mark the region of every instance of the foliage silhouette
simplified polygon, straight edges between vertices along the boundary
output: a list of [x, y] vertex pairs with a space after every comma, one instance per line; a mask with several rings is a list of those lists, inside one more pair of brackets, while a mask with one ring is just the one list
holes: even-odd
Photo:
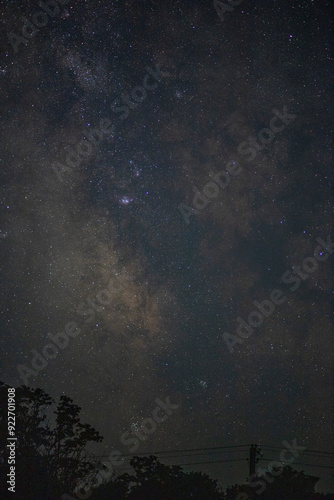
[[[15, 411], [16, 417], [15, 434], [17, 438], [16, 445], [16, 458], [15, 462], [16, 482], [15, 498], [27, 500], [45, 500], [57, 498], [65, 491], [73, 491], [76, 480], [86, 478], [102, 467], [101, 463], [87, 453], [86, 449], [88, 442], [101, 442], [102, 438], [98, 432], [88, 424], [81, 423], [79, 415], [81, 410], [69, 397], [62, 395], [54, 411], [51, 410], [56, 401], [42, 389], [33, 389], [26, 386], [21, 386], [15, 389]], [[8, 470], [7, 458], [9, 454], [5, 446], [1, 446], [0, 457], [2, 477], [6, 477]], [[0, 418], [0, 443], [7, 443], [7, 415], [3, 414]], [[2, 408], [7, 408], [7, 385], [0, 381], [0, 399]], [[1, 481], [1, 498], [7, 498], [8, 493], [6, 481]]]
[[[131, 474], [113, 475], [109, 481], [94, 488], [98, 474], [106, 467], [93, 455], [87, 452], [87, 443], [103, 441], [101, 435], [91, 426], [80, 421], [80, 407], [75, 404], [71, 398], [61, 395], [57, 404], [55, 400], [43, 390], [20, 386], [15, 391], [16, 434], [17, 439], [15, 471], [17, 480], [15, 494], [15, 500], [58, 500], [62, 498], [101, 500], [237, 500], [239, 494], [243, 493], [242, 499], [273, 500], [334, 500], [334, 495], [314, 493], [314, 488], [318, 478], [297, 471], [288, 466], [279, 469], [275, 468], [264, 476], [257, 476], [248, 484], [231, 486], [224, 493], [215, 481], [202, 472], [184, 472], [182, 467], [162, 464], [156, 456], [142, 457], [134, 457], [130, 462], [134, 472]], [[0, 417], [0, 464], [2, 479], [0, 489], [0, 499], [14, 498], [13, 494], [8, 491], [8, 485], [5, 478], [8, 473], [7, 428], [7, 417], [4, 412]], [[0, 404], [3, 409], [7, 408], [8, 386], [0, 381]], [[89, 494], [79, 495], [77, 484], [84, 483]]]

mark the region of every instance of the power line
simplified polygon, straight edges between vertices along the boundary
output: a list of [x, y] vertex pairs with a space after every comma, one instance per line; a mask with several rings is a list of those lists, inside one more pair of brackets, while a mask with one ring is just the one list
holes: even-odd
[[[251, 445], [239, 445], [225, 446], [211, 447], [191, 449], [179, 449], [159, 451], [150, 452], [146, 452], [126, 454], [122, 454], [122, 457], [144, 456], [154, 455], [158, 455], [168, 453], [190, 452], [195, 451], [200, 451], [220, 449], [220, 450], [234, 448], [245, 448], [245, 450], [239, 450], [242, 451], [248, 451], [248, 450]], [[98, 458], [105, 458], [109, 456], [110, 455], [104, 455], [97, 457]], [[168, 456], [166, 457], [160, 457], [163, 458], [168, 458]], [[209, 451], [206, 452], [209, 453]]]
[[[247, 451], [251, 445], [238, 445], [224, 446], [210, 447], [190, 449], [180, 449], [168, 450], [149, 452], [133, 453], [129, 454], [122, 454], [123, 457], [145, 456], [154, 455], [159, 455], [159, 458], [175, 458], [183, 456], [188, 456], [203, 455], [211, 453], [215, 454], [227, 452], [223, 450], [228, 450], [227, 453], [242, 453]], [[318, 456], [313, 458], [330, 459], [334, 453], [317, 450], [304, 450], [301, 454], [318, 454]], [[259, 445], [263, 451], [269, 451], [282, 450], [282, 447], [269, 446], [263, 445]], [[201, 451], [202, 453], [195, 454], [189, 455], [169, 455], [173, 453], [196, 452]], [[108, 458], [109, 455], [101, 455], [96, 458]], [[321, 454], [327, 455], [329, 456], [321, 456]], [[237, 450], [234, 448], [240, 448]], [[165, 456], [161, 456], [163, 453]], [[267, 459], [261, 459], [264, 460], [269, 460]]]
[[[235, 450], [227, 452], [218, 451], [216, 452], [208, 452], [196, 453], [189, 455], [190, 454], [186, 454], [170, 455], [162, 456], [155, 454], [149, 453], [151, 454], [146, 454], [143, 456], [151, 456], [149, 455], [157, 456], [157, 458], [163, 460], [163, 459], [178, 458], [189, 458], [197, 456], [211, 455], [215, 455], [223, 453], [229, 453], [227, 454], [234, 453], [248, 453], [248, 452], [247, 448], [246, 450]], [[110, 456], [108, 455], [104, 455], [100, 456], [96, 456], [95, 458], [107, 458]], [[137, 456], [136, 454], [132, 454], [131, 457], [133, 457]], [[125, 455], [122, 456], [125, 457]]]
[[[293, 465], [304, 465], [314, 467], [318, 467], [325, 468], [334, 469], [334, 466], [328, 466], [312, 464], [300, 463], [294, 462], [290, 464]], [[267, 461], [271, 462], [272, 461], [271, 459], [261, 458], [261, 461]]]
[[315, 453], [319, 454], [319, 453], [323, 454], [334, 455], [334, 453], [332, 452], [319, 451], [313, 450], [305, 450], [305, 452], [303, 451], [302, 453]]
[[318, 468], [325, 468], [334, 469], [334, 467], [332, 466], [317, 465], [313, 464], [297, 463], [294, 465], [304, 465], [313, 467]]
[[[223, 446], [187, 449], [169, 450], [150, 452], [145, 452], [138, 454], [127, 454], [122, 457], [132, 457], [142, 455], [144, 456], [165, 454], [167, 456], [159, 456], [159, 460], [167, 460], [173, 458], [190, 458], [194, 456], [209, 454], [228, 453], [246, 453], [251, 445], [233, 445], [231, 446]], [[210, 461], [192, 462], [173, 464], [168, 466], [177, 465], [182, 468], [182, 467], [192, 465], [209, 465], [222, 463], [243, 462], [247, 462], [248, 458], [234, 458], [236, 459], [214, 460]], [[315, 458], [331, 458], [332, 453], [318, 450], [306, 450], [302, 452], [307, 453], [330, 455], [328, 456], [324, 456], [312, 457]], [[304, 466], [315, 468], [321, 468], [334, 469], [334, 467], [314, 464], [294, 462], [293, 465]], [[270, 450], [282, 450], [282, 447], [270, 447], [265, 445], [260, 448], [266, 448]], [[118, 467], [123, 470], [133, 470], [133, 467], [126, 465]], [[203, 453], [197, 453], [182, 455], [183, 452], [196, 452], [199, 451]], [[261, 458], [261, 460], [270, 462], [272, 460], [265, 458]], [[107, 454], [98, 458], [108, 458]], [[176, 455], [170, 455], [170, 453], [179, 453]]]
[[158, 458], [162, 459], [179, 458], [191, 457], [200, 456], [207, 454], [211, 455], [212, 454], [231, 453], [243, 453], [248, 452], [247, 448], [246, 450], [233, 450], [228, 452], [224, 451], [208, 452], [196, 453], [189, 455], [190, 454], [182, 455], [173, 455], [159, 456]]
[[220, 450], [230, 448], [248, 448], [252, 445], [248, 444], [235, 444], [237, 445], [227, 446], [215, 446], [203, 448], [191, 448], [183, 450], [173, 450], [159, 451], [154, 452], [156, 453], [173, 453], [181, 451], [194, 451], [213, 450]]
[[[220, 460], [214, 461], [198, 462], [194, 462], [182, 464], [174, 464], [170, 466], [181, 466], [194, 465], [211, 464], [229, 462], [243, 462], [247, 460], [245, 459], [233, 459], [229, 460]], [[122, 466], [120, 466], [120, 468], [129, 470], [133, 468], [132, 467]]]
[[[173, 464], [174, 466], [176, 465], [180, 466], [195, 465], [209, 464], [237, 462], [243, 462], [247, 461], [247, 459], [243, 459], [239, 458], [240, 459], [222, 460], [209, 461], [199, 462], [194, 462], [178, 464]], [[318, 468], [325, 468], [334, 469], [334, 467], [332, 466], [327, 466], [311, 464], [301, 463], [295, 463], [292, 465], [301, 465], [313, 467]], [[120, 468], [125, 469], [130, 469], [133, 467], [124, 466], [120, 466]], [[271, 462], [271, 460], [269, 459], [260, 459], [266, 461]]]
[[218, 463], [231, 462], [235, 462], [246, 461], [246, 459], [232, 459], [230, 460], [220, 460], [214, 461], [200, 462], [192, 463], [180, 464], [183, 466], [188, 465], [192, 465], [209, 464]]
[[[333, 456], [329, 455], [322, 455], [315, 453], [308, 453], [305, 451], [304, 451], [300, 454], [308, 458], [314, 459], [329, 460], [333, 460]], [[274, 453], [275, 452], [268, 452], [268, 450], [262, 450], [266, 455]]]
[[[321, 454], [334, 455], [334, 452], [330, 452], [317, 450], [307, 450], [307, 449], [301, 452], [304, 454], [307, 453], [314, 453]], [[272, 450], [272, 451], [276, 450], [280, 450], [284, 449], [282, 447], [268, 446], [259, 444], [259, 445], [261, 449]]]

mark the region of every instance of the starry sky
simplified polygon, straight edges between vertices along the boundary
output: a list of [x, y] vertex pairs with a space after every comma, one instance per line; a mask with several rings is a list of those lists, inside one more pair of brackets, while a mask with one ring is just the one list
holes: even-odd
[[[179, 407], [140, 444], [137, 452], [259, 444], [282, 447], [282, 440], [293, 441], [312, 450], [333, 451], [331, 354], [333, 349], [331, 306], [331, 194], [330, 167], [332, 46], [329, 2], [317, 0], [235, 1], [226, 9], [210, 1], [63, 1], [41, 9], [36, 1], [1, 0], [0, 86], [1, 268], [1, 379], [13, 386], [21, 385], [23, 365], [28, 386], [41, 387], [56, 398], [64, 392], [82, 407], [82, 417], [105, 436], [96, 453], [107, 456], [114, 449], [130, 454], [119, 437], [151, 416], [158, 398]], [[238, 461], [197, 466], [225, 485], [244, 481], [248, 472], [247, 448]], [[69, 343], [58, 352], [51, 349], [45, 368], [33, 369], [32, 360], [56, 335]], [[283, 298], [266, 317], [253, 303], [271, 300], [272, 290], [280, 290]], [[332, 488], [330, 468], [298, 467], [321, 478], [322, 490]], [[254, 311], [250, 321], [263, 323], [237, 336], [237, 327]], [[232, 454], [211, 455], [210, 460], [230, 460]]]

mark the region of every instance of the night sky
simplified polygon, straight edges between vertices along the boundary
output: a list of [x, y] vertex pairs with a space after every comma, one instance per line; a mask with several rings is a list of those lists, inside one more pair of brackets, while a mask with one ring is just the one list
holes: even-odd
[[[105, 437], [95, 448], [98, 455], [108, 456], [115, 449], [123, 455], [161, 451], [245, 445], [238, 453], [207, 454], [170, 459], [164, 463], [218, 462], [189, 468], [206, 472], [225, 486], [246, 481], [249, 443], [278, 448], [276, 454], [268, 449], [263, 458], [277, 459], [284, 440], [312, 450], [334, 452], [331, 418], [333, 391], [331, 368], [333, 345], [331, 295], [333, 253], [331, 227], [332, 46], [329, 2], [317, 0], [274, 1], [231, 1], [228, 10], [210, 1], [107, 1], [89, 0], [49, 3], [43, 11], [35, 1], [2, 0], [0, 45], [1, 307], [1, 380], [12, 386], [41, 387], [54, 397], [64, 393], [82, 407], [82, 417]], [[175, 409], [145, 437], [124, 445], [124, 433], [139, 432], [143, 420], [151, 417], [158, 400], [166, 403], [167, 397]], [[296, 469], [320, 477], [318, 491], [333, 489], [333, 469], [296, 465]], [[295, 462], [332, 466], [328, 459], [302, 454]]]

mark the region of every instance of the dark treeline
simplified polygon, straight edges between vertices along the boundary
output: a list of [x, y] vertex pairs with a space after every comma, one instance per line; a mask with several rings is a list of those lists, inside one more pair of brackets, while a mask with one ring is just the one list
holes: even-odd
[[[318, 479], [287, 467], [272, 471], [271, 483], [260, 480], [251, 487], [247, 484], [235, 485], [224, 491], [218, 486], [217, 481], [200, 472], [184, 472], [182, 467], [163, 465], [155, 456], [143, 457], [134, 457], [130, 462], [134, 473], [118, 475], [109, 473], [99, 459], [87, 451], [87, 444], [94, 442], [101, 442], [103, 438], [93, 427], [80, 421], [81, 408], [65, 395], [60, 396], [58, 403], [42, 389], [32, 389], [26, 386], [15, 388], [15, 430], [12, 435], [16, 438], [11, 455], [8, 444], [15, 441], [8, 441], [9, 432], [7, 415], [8, 395], [8, 386], [0, 381], [0, 401], [2, 409], [0, 431], [0, 458], [1, 476], [0, 499], [31, 500], [128, 500], [244, 500], [252, 499], [265, 500], [334, 500], [334, 495], [314, 493], [314, 489]], [[9, 475], [10, 467], [14, 467], [11, 478]]]

